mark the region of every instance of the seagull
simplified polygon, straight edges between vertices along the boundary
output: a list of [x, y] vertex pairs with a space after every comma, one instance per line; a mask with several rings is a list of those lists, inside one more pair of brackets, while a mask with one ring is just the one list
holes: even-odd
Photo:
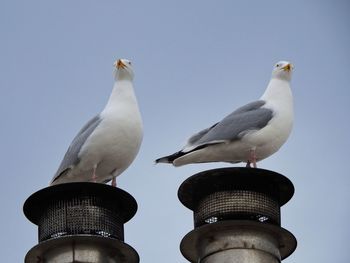
[[130, 61], [126, 59], [119, 59], [114, 64], [114, 76], [115, 80], [113, 89], [108, 101], [103, 111], [89, 121], [79, 132], [73, 140], [66, 153], [59, 167], [50, 184], [51, 185], [73, 182], [89, 182], [106, 183], [112, 179], [112, 186], [116, 186], [116, 177], [129, 167], [135, 158], [139, 150], [142, 141], [143, 135], [142, 121], [136, 97], [134, 92], [133, 83], [134, 74], [132, 65]]
[[157, 159], [155, 163], [169, 163], [178, 166], [195, 163], [220, 162], [226, 162], [233, 163], [246, 162], [246, 167], [257, 167], [257, 162], [266, 158], [278, 151], [288, 138], [293, 126], [293, 98], [290, 86], [292, 72], [294, 67], [290, 62], [285, 61], [281, 61], [274, 65], [270, 81], [265, 91], [260, 99], [247, 104], [237, 109], [223, 119], [208, 128], [198, 132], [188, 139], [187, 144], [179, 151], [173, 154]]

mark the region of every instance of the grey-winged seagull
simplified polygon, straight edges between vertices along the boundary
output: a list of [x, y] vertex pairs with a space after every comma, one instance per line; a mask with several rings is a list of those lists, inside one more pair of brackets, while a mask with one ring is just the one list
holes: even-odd
[[275, 153], [286, 141], [292, 129], [293, 123], [293, 99], [290, 84], [293, 66], [290, 62], [284, 61], [280, 61], [274, 66], [271, 79], [262, 97], [258, 100], [247, 104], [237, 109], [222, 120], [214, 125], [195, 134], [189, 138], [186, 145], [179, 151], [171, 155], [157, 159], [155, 163], [170, 163], [175, 166], [179, 166], [193, 163], [216, 162], [228, 162], [232, 163], [245, 162], [249, 168], [251, 164], [256, 168], [256, 162], [266, 158]]
[[72, 182], [93, 182], [104, 183], [112, 180], [112, 185], [116, 185], [115, 178], [123, 172], [132, 162], [135, 158], [139, 150], [143, 136], [142, 121], [134, 91], [133, 84], [133, 79], [134, 75], [132, 66], [130, 61], [125, 59], [118, 59], [114, 65], [114, 73], [115, 81], [113, 89], [108, 101], [103, 111], [89, 121], [79, 132], [73, 140], [66, 153], [59, 167], [50, 184], [52, 185], [56, 184]]

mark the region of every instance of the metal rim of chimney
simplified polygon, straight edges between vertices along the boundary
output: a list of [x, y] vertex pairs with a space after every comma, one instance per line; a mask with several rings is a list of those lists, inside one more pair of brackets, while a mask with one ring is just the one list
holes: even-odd
[[[81, 258], [73, 258], [76, 257], [84, 257], [84, 253], [79, 256], [80, 252], [85, 250], [80, 248], [82, 247], [86, 248], [92, 245], [93, 249], [99, 248], [99, 252], [105, 253], [105, 255], [110, 259], [117, 260], [114, 262], [127, 263], [138, 263], [140, 260], [139, 256], [135, 249], [126, 243], [122, 241], [114, 239], [103, 237], [87, 235], [80, 235], [76, 236], [66, 236], [59, 238], [47, 240], [42, 242], [38, 244], [28, 251], [25, 257], [24, 263], [45, 262], [47, 254], [52, 253], [56, 250], [60, 251], [66, 249], [70, 251], [69, 256], [72, 257], [72, 262], [86, 262], [81, 260]], [[75, 253], [71, 252], [76, 249]]]
[[[230, 231], [234, 228], [240, 229], [244, 229], [261, 232], [262, 231], [273, 236], [277, 242], [280, 256], [279, 260], [284, 259], [291, 255], [295, 250], [297, 246], [297, 241], [293, 234], [287, 230], [281, 227], [275, 225], [269, 224], [260, 223], [252, 221], [244, 220], [241, 221], [237, 220], [228, 220], [206, 225], [196, 228], [190, 232], [185, 235], [180, 244], [180, 250], [182, 254], [185, 258], [191, 262], [199, 262], [200, 256], [198, 251], [198, 247], [200, 247], [200, 242], [203, 242], [203, 240], [213, 240], [213, 236], [221, 231]], [[242, 249], [249, 249], [242, 244]], [[259, 249], [256, 246], [255, 249]]]
[[225, 183], [216, 181], [219, 175], [221, 180], [226, 178], [233, 184], [240, 187], [235, 189], [238, 190], [238, 189], [255, 191], [265, 193], [269, 195], [272, 193], [274, 199], [282, 206], [288, 202], [292, 197], [294, 193], [294, 187], [291, 181], [283, 175], [276, 172], [264, 169], [258, 168], [234, 167], [229, 167], [225, 168], [220, 168], [203, 171], [195, 174], [185, 180], [180, 186], [178, 192], [178, 197], [183, 205], [193, 211], [200, 200], [206, 196], [218, 190], [222, 191], [223, 184]]
[[107, 198], [112, 198], [121, 202], [121, 203], [128, 208], [122, 210], [124, 211], [120, 211], [125, 223], [129, 221], [136, 213], [137, 209], [137, 203], [133, 196], [121, 189], [104, 184], [88, 182], [79, 182], [75, 183], [68, 183], [51, 186], [42, 189], [32, 194], [25, 202], [23, 206], [23, 211], [25, 215], [32, 223], [37, 225], [40, 216], [43, 212], [48, 200], [52, 198], [62, 194], [72, 193], [79, 194], [74, 191], [79, 191], [79, 193], [92, 194], [90, 193], [98, 194]]
[[124, 224], [134, 216], [137, 210], [137, 202], [131, 195], [122, 189], [103, 184], [86, 182], [79, 182], [75, 183], [69, 183], [52, 186], [42, 189], [31, 195], [26, 201], [23, 208], [24, 213], [29, 220], [38, 226], [38, 235], [39, 243], [49, 240], [66, 236], [87, 235], [109, 237], [117, 240], [124, 241]]

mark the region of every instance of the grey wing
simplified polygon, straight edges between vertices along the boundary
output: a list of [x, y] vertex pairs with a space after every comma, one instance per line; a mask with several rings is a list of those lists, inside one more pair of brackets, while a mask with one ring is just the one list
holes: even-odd
[[217, 122], [216, 124], [215, 124], [208, 128], [204, 129], [197, 133], [192, 136], [188, 139], [186, 147], [189, 146], [196, 144], [196, 142], [197, 142], [207, 133], [209, 133], [207, 132], [218, 124]]
[[266, 126], [268, 122], [272, 119], [273, 115], [272, 110], [265, 108], [261, 107], [266, 103], [263, 101], [256, 101], [239, 108], [226, 117], [216, 125], [209, 130], [195, 143], [196, 148], [206, 146], [204, 145], [210, 144], [236, 140], [242, 137], [246, 133], [253, 130], [258, 130]]
[[73, 140], [68, 149], [58, 169], [51, 182], [55, 181], [58, 177], [62, 175], [65, 171], [69, 169], [74, 165], [75, 165], [79, 162], [79, 158], [78, 155], [82, 146], [95, 129], [100, 123], [101, 119], [99, 115], [97, 115], [84, 125], [82, 129], [81, 129]]
[[243, 113], [254, 110], [261, 108], [262, 106], [266, 104], [267, 103], [263, 100], [258, 100], [249, 103], [235, 110], [232, 114], [236, 114]]

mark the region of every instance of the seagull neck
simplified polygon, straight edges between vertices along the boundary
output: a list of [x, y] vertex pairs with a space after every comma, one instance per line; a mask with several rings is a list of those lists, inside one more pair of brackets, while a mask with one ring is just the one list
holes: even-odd
[[125, 80], [132, 81], [133, 77], [133, 73], [126, 70], [117, 70], [115, 73], [114, 78], [115, 76], [115, 81], [121, 81]]
[[272, 78], [269, 83], [267, 88], [261, 98], [263, 100], [275, 100], [273, 99], [279, 100], [279, 98], [287, 96], [290, 97], [292, 96], [290, 86], [290, 82], [287, 80], [276, 78]]
[[122, 79], [123, 80], [117, 79], [114, 84], [114, 86], [112, 92], [106, 105], [105, 109], [109, 108], [122, 107], [125, 103], [129, 103], [131, 101], [136, 101], [136, 98], [134, 93], [133, 86], [132, 82], [130, 80]]

